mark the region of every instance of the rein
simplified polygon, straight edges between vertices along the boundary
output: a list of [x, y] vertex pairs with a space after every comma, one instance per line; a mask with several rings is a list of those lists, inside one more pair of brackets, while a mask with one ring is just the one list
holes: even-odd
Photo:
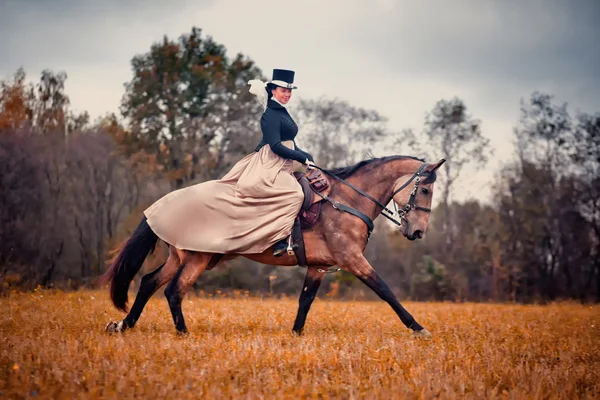
[[[417, 190], [426, 164], [424, 162], [410, 179], [392, 193], [392, 199], [399, 220], [395, 220], [395, 213], [369, 194], [356, 187], [350, 183], [325, 169], [316, 166], [313, 166], [339, 182], [351, 188], [377, 205], [382, 208], [382, 215], [400, 228], [403, 226], [403, 220], [405, 223], [405, 232], [408, 233], [409, 226], [409, 222], [406, 216], [411, 210], [415, 210], [431, 212], [431, 209], [419, 206], [415, 204]], [[374, 222], [365, 214], [358, 210], [335, 201], [323, 193], [316, 191], [319, 196], [330, 203], [336, 209], [347, 212], [356, 216], [365, 222], [368, 228], [368, 234], [367, 239], [368, 241], [374, 228]], [[405, 207], [398, 210], [397, 204], [393, 199], [395, 195], [408, 186], [414, 180], [415, 183], [408, 202]]]

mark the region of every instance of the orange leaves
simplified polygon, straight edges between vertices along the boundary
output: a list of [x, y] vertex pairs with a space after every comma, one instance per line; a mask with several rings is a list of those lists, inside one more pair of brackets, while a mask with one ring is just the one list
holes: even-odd
[[25, 72], [20, 68], [14, 75], [13, 82], [1, 82], [0, 93], [0, 132], [18, 129], [31, 122], [34, 114], [33, 103], [35, 98], [32, 86], [25, 83]]
[[69, 108], [70, 102], [69, 98], [64, 92], [67, 75], [63, 72], [55, 73], [49, 70], [42, 70], [40, 81], [36, 84], [26, 83], [26, 74], [21, 67], [15, 74], [12, 82], [0, 81], [0, 132], [9, 131], [13, 133], [18, 130], [27, 127], [41, 133], [53, 133], [66, 134], [68, 130], [80, 129], [88, 123], [87, 113], [72, 113]]

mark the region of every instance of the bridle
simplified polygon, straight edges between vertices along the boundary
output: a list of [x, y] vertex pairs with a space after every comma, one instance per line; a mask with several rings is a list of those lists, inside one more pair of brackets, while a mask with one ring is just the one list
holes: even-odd
[[[423, 170], [426, 164], [422, 164], [412, 177], [399, 188], [392, 193], [392, 201], [399, 219], [399, 230], [401, 228], [403, 220], [405, 223], [405, 233], [408, 234], [410, 222], [405, 216], [412, 210], [423, 211], [431, 214], [431, 210], [432, 209], [416, 205], [415, 202], [419, 184], [423, 175]], [[410, 184], [414, 179], [414, 186], [408, 202], [404, 208], [398, 209], [397, 203], [394, 199], [394, 196]], [[382, 211], [382, 215], [386, 216]], [[393, 219], [392, 221], [396, 223]]]
[[[405, 226], [404, 230], [406, 235], [408, 235], [409, 229], [409, 222], [406, 217], [409, 212], [413, 210], [422, 211], [430, 213], [432, 209], [419, 206], [415, 204], [416, 195], [421, 178], [429, 173], [422, 172], [427, 164], [423, 163], [410, 179], [393, 192], [390, 200], [394, 203], [395, 213], [386, 206], [370, 195], [341, 178], [322, 168], [313, 166], [340, 182], [351, 188], [377, 205], [382, 208], [382, 215], [402, 229], [403, 221]], [[335, 201], [323, 193], [317, 192], [317, 194], [330, 203], [336, 209], [347, 212], [356, 216], [363, 220], [366, 224], [368, 228], [368, 240], [374, 228], [374, 224], [371, 218], [358, 210]], [[404, 207], [399, 209], [394, 199], [395, 195], [407, 187], [414, 180], [414, 186], [408, 202]], [[397, 214], [397, 220], [394, 214]]]

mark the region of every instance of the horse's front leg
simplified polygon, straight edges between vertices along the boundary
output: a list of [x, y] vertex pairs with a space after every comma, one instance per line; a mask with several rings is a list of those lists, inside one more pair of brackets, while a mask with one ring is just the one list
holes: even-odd
[[301, 335], [303, 331], [307, 315], [314, 300], [325, 273], [318, 272], [318, 267], [314, 266], [309, 266], [307, 269], [305, 280], [299, 300], [299, 306], [295, 322], [293, 328], [293, 332], [296, 334]]
[[399, 317], [406, 327], [413, 330], [413, 335], [419, 337], [430, 339], [432, 335], [418, 323], [415, 319], [400, 303], [389, 287], [384, 281], [376, 272], [363, 255], [354, 253], [354, 254], [345, 256], [343, 261], [338, 265], [354, 275], [377, 294], [380, 298], [388, 303]]

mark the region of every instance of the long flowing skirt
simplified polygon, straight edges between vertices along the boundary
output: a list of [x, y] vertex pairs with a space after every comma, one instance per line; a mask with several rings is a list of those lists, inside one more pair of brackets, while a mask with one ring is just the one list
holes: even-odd
[[[257, 152], [248, 155], [238, 162], [222, 179], [205, 182], [171, 192], [160, 199], [144, 211], [148, 223], [159, 238], [180, 249], [223, 254], [231, 253], [242, 254], [261, 253], [278, 241], [290, 235], [294, 220], [300, 211], [303, 200], [303, 190], [292, 174], [294, 167], [293, 161], [279, 156], [272, 152], [269, 146], [265, 145]], [[293, 146], [293, 142], [283, 142], [288, 147]]]

